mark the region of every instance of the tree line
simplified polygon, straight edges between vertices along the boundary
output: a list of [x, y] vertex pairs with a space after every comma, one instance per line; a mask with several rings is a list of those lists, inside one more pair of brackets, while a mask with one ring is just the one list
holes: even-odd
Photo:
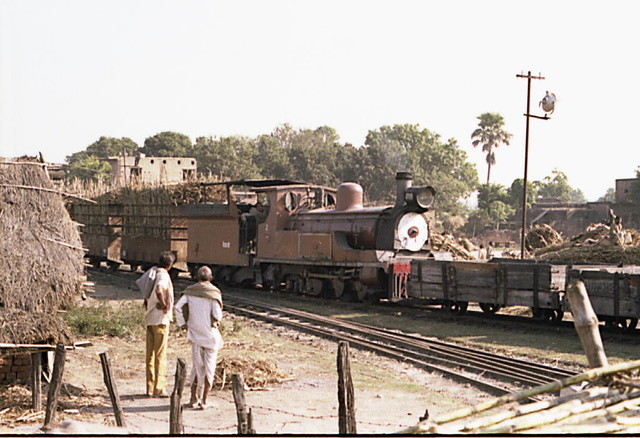
[[[412, 172], [416, 184], [433, 186], [437, 192], [436, 208], [441, 219], [459, 217], [480, 227], [493, 226], [512, 218], [522, 202], [522, 180], [516, 179], [510, 187], [490, 183], [490, 168], [496, 164], [496, 148], [502, 144], [506, 146], [511, 135], [504, 130], [504, 119], [497, 113], [486, 113], [479, 116], [478, 128], [470, 135], [474, 146], [480, 146], [487, 155], [487, 182], [481, 185], [475, 164], [469, 162], [467, 153], [461, 149], [455, 139], [443, 140], [438, 134], [414, 124], [399, 124], [381, 127], [368, 133], [363, 146], [356, 147], [349, 143], [342, 143], [335, 129], [324, 125], [315, 129], [298, 129], [286, 124], [277, 127], [270, 133], [251, 138], [240, 136], [218, 137], [197, 137], [194, 143], [187, 135], [174, 132], [162, 132], [147, 138], [141, 147], [129, 138], [102, 137], [82, 151], [66, 157], [68, 179], [109, 181], [111, 168], [104, 158], [124, 155], [171, 156], [193, 157], [198, 160], [198, 174], [211, 175], [223, 180], [267, 178], [272, 179], [284, 179], [335, 187], [342, 182], [353, 181], [362, 185], [368, 202], [380, 204], [392, 202], [395, 196], [395, 175], [399, 170]], [[571, 187], [565, 174], [556, 170], [542, 181], [528, 182], [528, 200], [535, 200], [537, 196], [550, 197], [573, 202], [584, 202], [582, 191]], [[464, 201], [477, 192], [478, 196], [477, 208], [468, 207]]]

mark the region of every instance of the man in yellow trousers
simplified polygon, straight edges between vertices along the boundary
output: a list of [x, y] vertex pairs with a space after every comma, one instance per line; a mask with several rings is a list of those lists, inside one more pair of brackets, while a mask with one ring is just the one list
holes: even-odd
[[154, 287], [146, 302], [145, 322], [146, 326], [146, 395], [152, 397], [168, 397], [166, 390], [166, 374], [169, 327], [173, 317], [173, 311], [174, 297], [173, 286], [169, 271], [175, 262], [175, 255], [169, 251], [161, 252], [157, 268]]

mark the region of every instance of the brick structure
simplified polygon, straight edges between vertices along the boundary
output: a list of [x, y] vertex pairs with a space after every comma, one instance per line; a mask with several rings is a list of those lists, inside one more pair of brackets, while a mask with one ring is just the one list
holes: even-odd
[[31, 355], [27, 353], [19, 353], [21, 354], [7, 355], [4, 354], [0, 355], [0, 384], [27, 383], [31, 377], [31, 371], [32, 367], [31, 360]]

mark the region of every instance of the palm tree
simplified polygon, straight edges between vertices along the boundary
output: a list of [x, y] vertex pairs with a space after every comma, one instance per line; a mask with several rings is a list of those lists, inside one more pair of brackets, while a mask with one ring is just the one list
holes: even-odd
[[502, 144], [509, 146], [509, 139], [513, 136], [503, 129], [504, 123], [503, 117], [497, 113], [484, 113], [477, 117], [480, 121], [479, 128], [475, 129], [471, 136], [474, 140], [472, 144], [475, 147], [482, 144], [482, 151], [486, 153], [486, 161], [488, 166], [487, 181], [488, 185], [490, 178], [491, 166], [496, 163], [494, 148]]

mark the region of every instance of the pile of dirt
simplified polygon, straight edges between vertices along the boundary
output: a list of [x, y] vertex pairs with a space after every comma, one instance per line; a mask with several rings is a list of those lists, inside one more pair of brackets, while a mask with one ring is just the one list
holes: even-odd
[[257, 389], [264, 388], [270, 384], [283, 382], [287, 377], [283, 372], [279, 370], [275, 364], [265, 360], [249, 360], [237, 358], [224, 358], [217, 363], [213, 387], [219, 389], [232, 387], [232, 374], [242, 374], [246, 386], [251, 389]]
[[0, 165], [0, 272], [0, 342], [19, 343], [40, 341], [55, 342], [68, 342], [68, 331], [61, 329], [66, 326], [57, 315], [57, 310], [70, 307], [81, 294], [84, 252], [77, 226], [69, 216], [60, 193], [56, 190], [48, 176], [45, 165], [31, 162], [3, 161]]
[[464, 245], [455, 240], [453, 236], [449, 234], [431, 234], [431, 246], [433, 251], [450, 252], [455, 260], [474, 260], [476, 259], [470, 251], [466, 249]]

